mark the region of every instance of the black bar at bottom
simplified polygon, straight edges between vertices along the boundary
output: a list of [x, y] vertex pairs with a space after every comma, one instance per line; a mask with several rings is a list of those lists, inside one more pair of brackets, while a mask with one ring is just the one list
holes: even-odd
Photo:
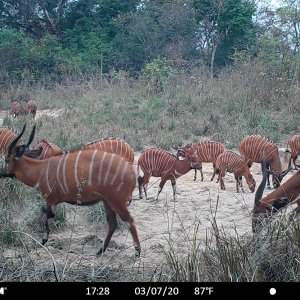
[[0, 282], [0, 298], [5, 299], [17, 297], [35, 296], [44, 297], [44, 296], [57, 297], [62, 295], [73, 296], [77, 298], [86, 297], [113, 297], [119, 295], [124, 296], [125, 298], [134, 296], [142, 298], [147, 297], [168, 297], [172, 298], [183, 297], [217, 297], [236, 296], [285, 297], [291, 293], [299, 295], [300, 289], [300, 283], [208, 283], [210, 282], [202, 283], [148, 283], [118, 282], [114, 283], [110, 282], [104, 283], [100, 282], [54, 283], [22, 283]]

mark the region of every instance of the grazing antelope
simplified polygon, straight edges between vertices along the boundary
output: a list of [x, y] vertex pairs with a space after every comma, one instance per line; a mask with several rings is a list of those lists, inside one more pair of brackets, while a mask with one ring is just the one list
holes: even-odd
[[[0, 153], [5, 155], [7, 153], [9, 146], [14, 139], [19, 135], [19, 133], [13, 129], [6, 127], [0, 127]], [[34, 150], [30, 150], [30, 152], [27, 148], [24, 155], [29, 156], [35, 158], [36, 158], [40, 155], [41, 149]], [[23, 144], [23, 140], [20, 138], [18, 141], [17, 145]]]
[[[133, 163], [134, 161], [134, 152], [128, 143], [121, 139], [117, 138], [105, 138], [107, 139], [102, 139], [87, 143], [81, 146], [81, 149], [95, 149], [102, 150], [106, 152], [113, 153], [121, 156], [125, 158], [128, 162]], [[42, 147], [41, 159], [53, 156], [59, 154], [63, 152], [59, 147], [52, 143], [47, 140], [44, 139], [32, 148], [36, 150]]]
[[[276, 213], [279, 209], [284, 207], [288, 204], [296, 200], [298, 207], [294, 210], [297, 215], [300, 211], [300, 201], [299, 197], [300, 193], [300, 184], [299, 186], [300, 178], [300, 170], [291, 177], [279, 187], [263, 198], [263, 191], [266, 185], [267, 177], [267, 173], [270, 171], [266, 169], [266, 165], [265, 161], [261, 161], [263, 178], [256, 192], [255, 196], [253, 213], [252, 220], [252, 229], [255, 233], [260, 222], [260, 216], [267, 216], [272, 213]], [[288, 170], [292, 164], [289, 163]]]
[[[176, 201], [176, 179], [181, 176], [185, 174], [193, 168], [201, 168], [201, 166], [198, 162], [198, 158], [195, 150], [191, 147], [185, 149], [181, 149], [181, 154], [185, 157], [182, 161], [177, 157], [161, 149], [157, 148], [150, 148], [143, 151], [138, 161], [137, 167], [137, 171], [138, 175], [140, 166], [145, 176], [138, 176], [138, 180], [139, 192], [140, 199], [142, 199], [142, 186], [147, 200], [147, 187], [151, 176], [157, 177], [161, 177], [158, 192], [155, 200], [157, 201], [158, 197], [164, 186], [167, 180], [171, 180], [173, 191], [173, 200]], [[177, 147], [173, 149], [177, 149]]]
[[128, 143], [121, 139], [117, 138], [104, 138], [106, 139], [102, 139], [91, 142], [84, 145], [83, 144], [83, 148], [87, 148], [96, 149], [102, 150], [106, 152], [113, 153], [117, 154], [125, 158], [128, 162], [133, 163], [134, 161], [134, 152], [133, 150]]
[[21, 102], [15, 101], [12, 104], [11, 108], [11, 112], [14, 118], [18, 117], [18, 116], [22, 115], [23, 111], [23, 109], [20, 103]]
[[[272, 176], [273, 185], [275, 189], [279, 187], [282, 180], [284, 176], [288, 173], [289, 169], [282, 171], [282, 168], [279, 155], [278, 148], [275, 144], [267, 139], [267, 138], [260, 135], [253, 135], [249, 136], [246, 136], [240, 143], [239, 149], [240, 153], [245, 159], [250, 169], [253, 162], [260, 163], [265, 156], [266, 164], [267, 168], [270, 168]], [[268, 172], [267, 179], [267, 187], [270, 188], [269, 174]]]
[[[7, 151], [10, 144], [19, 134], [18, 132], [13, 129], [6, 127], [0, 127], [0, 149], [1, 153], [5, 154]], [[23, 143], [23, 139], [19, 139], [18, 144], [22, 144]]]
[[37, 105], [35, 101], [33, 100], [25, 100], [27, 103], [26, 110], [25, 108], [25, 113], [31, 115], [34, 120], [36, 115], [37, 109]]
[[231, 151], [225, 151], [219, 155], [216, 162], [216, 174], [218, 174], [218, 179], [220, 183], [220, 188], [225, 191], [225, 187], [223, 178], [226, 174], [226, 172], [234, 173], [234, 175], [236, 182], [236, 189], [239, 194], [239, 186], [244, 193], [242, 182], [242, 176], [244, 176], [251, 192], [254, 192], [256, 183], [245, 160], [238, 154]]
[[46, 244], [49, 234], [49, 220], [55, 216], [55, 211], [56, 207], [59, 203], [66, 202], [70, 204], [85, 205], [91, 205], [103, 200], [109, 227], [107, 235], [103, 245], [97, 254], [103, 253], [108, 245], [117, 225], [116, 215], [120, 215], [121, 219], [129, 224], [129, 229], [134, 242], [136, 256], [140, 256], [140, 245], [134, 221], [129, 212], [127, 206], [128, 197], [130, 198], [136, 185], [136, 176], [133, 165], [120, 156], [95, 149], [84, 149], [67, 152], [41, 160], [31, 158], [24, 155], [24, 151], [28, 148], [33, 139], [35, 132], [35, 125], [33, 128], [28, 143], [19, 146], [18, 143], [25, 130], [25, 125], [23, 130], [10, 144], [6, 158], [6, 169], [1, 172], [1, 177], [15, 177], [26, 185], [37, 188], [45, 198], [46, 205], [42, 213], [46, 215], [45, 228], [45, 232], [42, 243]]
[[[212, 176], [211, 181], [214, 179], [215, 175], [215, 169], [217, 157], [222, 153], [224, 152], [224, 145], [221, 143], [214, 141], [203, 141], [196, 144], [195, 143], [192, 147], [197, 151], [198, 160], [199, 164], [203, 163], [203, 162], [207, 163], [212, 162], [214, 171]], [[205, 180], [204, 179], [202, 168], [200, 169], [201, 177], [201, 181]], [[195, 169], [194, 181], [196, 180], [197, 176], [197, 169]], [[185, 149], [186, 145], [185, 147], [178, 149]], [[179, 155], [178, 152], [177, 155]]]
[[64, 153], [63, 152], [58, 146], [52, 143], [45, 139], [43, 139], [37, 143], [32, 149], [35, 150], [41, 150], [40, 157], [39, 155], [38, 159], [43, 159], [60, 154]]
[[[291, 156], [289, 160], [290, 163], [292, 159], [296, 171], [298, 168], [298, 166], [296, 164], [296, 160], [298, 155], [300, 155], [300, 135], [294, 135], [288, 140], [287, 145], [287, 149], [286, 151], [291, 153]], [[289, 146], [291, 150], [291, 151], [288, 150]]]

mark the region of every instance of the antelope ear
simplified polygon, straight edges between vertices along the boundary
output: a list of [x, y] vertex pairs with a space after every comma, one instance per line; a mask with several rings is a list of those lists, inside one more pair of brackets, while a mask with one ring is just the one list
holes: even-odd
[[186, 157], [186, 155], [185, 151], [181, 150], [182, 149], [178, 149], [177, 152], [177, 157], [181, 157], [179, 156], [183, 157]]
[[25, 151], [25, 155], [32, 158], [39, 158], [42, 152], [43, 148], [41, 147], [40, 147], [37, 149], [27, 150]]
[[21, 146], [17, 146], [15, 150], [15, 154], [14, 158], [15, 160], [19, 160], [24, 154], [26, 150], [26, 145], [19, 145]]
[[184, 147], [188, 149], [192, 147], [192, 143], [188, 144]]
[[173, 146], [171, 147], [175, 150], [178, 150], [180, 148], [177, 146]]

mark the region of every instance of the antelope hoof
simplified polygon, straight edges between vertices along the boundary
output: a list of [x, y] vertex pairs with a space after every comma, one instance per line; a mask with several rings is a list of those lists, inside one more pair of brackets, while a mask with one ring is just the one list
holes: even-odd
[[135, 256], [136, 258], [140, 258], [141, 249], [138, 247], [136, 247], [135, 250]]
[[99, 248], [101, 249], [96, 253], [96, 256], [100, 256], [104, 253], [103, 248]]

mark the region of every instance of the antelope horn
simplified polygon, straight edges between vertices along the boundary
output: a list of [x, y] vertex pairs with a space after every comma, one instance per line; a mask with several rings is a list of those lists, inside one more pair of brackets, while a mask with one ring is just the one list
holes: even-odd
[[25, 123], [21, 132], [10, 144], [8, 150], [8, 156], [11, 155], [13, 149], [22, 136], [25, 130], [26, 126], [26, 125]]
[[36, 124], [34, 125], [32, 130], [28, 141], [26, 145], [26, 148], [30, 147], [29, 146], [33, 140], [35, 133], [36, 128]]
[[262, 173], [263, 177], [261, 182], [255, 194], [254, 206], [258, 204], [258, 203], [262, 198], [264, 189], [266, 185], [267, 176], [266, 163], [264, 159], [261, 161]]

